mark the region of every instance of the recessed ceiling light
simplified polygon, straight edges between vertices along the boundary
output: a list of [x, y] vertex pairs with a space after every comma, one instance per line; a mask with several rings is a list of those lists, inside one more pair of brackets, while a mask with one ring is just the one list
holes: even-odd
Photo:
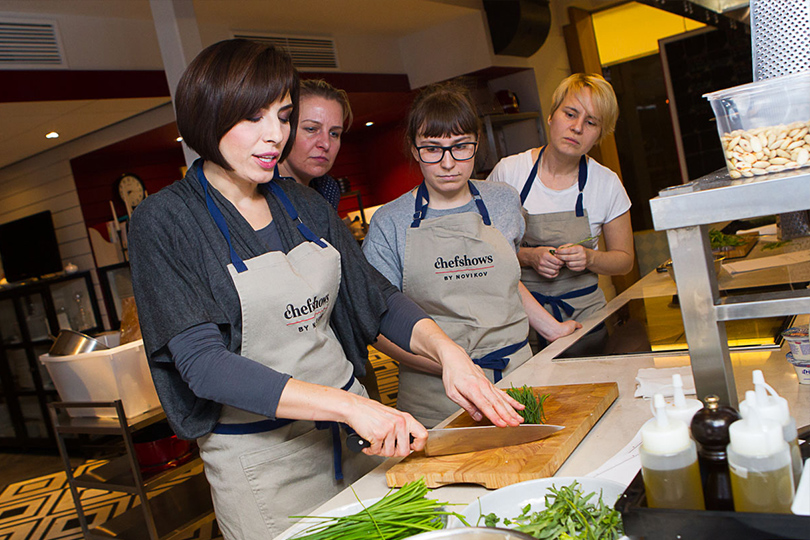
[[46, 134], [45, 137], [49, 139], [54, 139], [59, 137], [59, 133], [53, 131]]
[[179, 136], [179, 137], [176, 138], [176, 142], [182, 142], [183, 140], [183, 138]]
[[369, 121], [365, 123], [365, 126], [368, 127], [372, 126], [374, 123], [373, 121]]

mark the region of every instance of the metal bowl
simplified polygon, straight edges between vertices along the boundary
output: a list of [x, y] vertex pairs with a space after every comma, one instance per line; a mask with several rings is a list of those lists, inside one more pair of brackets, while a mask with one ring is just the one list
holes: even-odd
[[92, 337], [77, 331], [62, 329], [54, 341], [48, 353], [51, 356], [65, 356], [91, 352], [97, 350], [110, 349], [104, 343]]
[[444, 529], [418, 534], [409, 538], [416, 540], [436, 540], [441, 539], [464, 540], [534, 540], [534, 537], [518, 531], [501, 528], [467, 527], [462, 528]]

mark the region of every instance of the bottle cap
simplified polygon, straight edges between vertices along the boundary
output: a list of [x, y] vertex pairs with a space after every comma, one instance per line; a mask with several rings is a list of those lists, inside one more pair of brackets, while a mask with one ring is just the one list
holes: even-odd
[[[765, 382], [761, 369], [753, 371], [753, 380], [755, 388], [756, 402], [756, 407], [760, 418], [773, 420], [782, 426], [787, 425], [791, 420], [787, 400], [779, 396], [773, 388]], [[740, 403], [740, 412], [744, 418], [749, 415], [751, 404], [747, 399]]]
[[654, 394], [653, 404], [655, 417], [649, 420], [642, 426], [641, 431], [642, 446], [644, 450], [652, 454], [665, 455], [678, 453], [688, 448], [691, 442], [687, 425], [682, 421], [669, 417], [666, 412], [666, 403], [662, 394]]
[[747, 411], [742, 420], [735, 422], [729, 427], [730, 445], [734, 452], [741, 455], [751, 457], [767, 457], [782, 451], [787, 445], [784, 439], [782, 426], [773, 419], [763, 418], [759, 415], [759, 410], [757, 402], [757, 397], [754, 391], [747, 391], [745, 400], [748, 404]]
[[667, 415], [671, 418], [679, 420], [683, 422], [688, 426], [690, 425], [692, 418], [696, 412], [703, 408], [703, 405], [698, 399], [686, 398], [683, 389], [683, 383], [681, 375], [676, 373], [672, 375], [673, 397], [673, 403], [667, 406], [666, 411]]

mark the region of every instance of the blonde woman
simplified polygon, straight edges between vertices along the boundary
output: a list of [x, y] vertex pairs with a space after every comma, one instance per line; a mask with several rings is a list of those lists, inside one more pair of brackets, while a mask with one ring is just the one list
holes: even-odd
[[[618, 114], [617, 100], [610, 84], [598, 75], [578, 73], [563, 80], [553, 94], [551, 112], [548, 118], [549, 140], [547, 145], [502, 159], [487, 179], [512, 185], [520, 194], [526, 221], [526, 230], [518, 255], [522, 269], [522, 281], [538, 300], [560, 321], [571, 320], [582, 321], [605, 305], [605, 298], [598, 286], [598, 274], [621, 275], [632, 269], [634, 259], [632, 229], [629, 212], [630, 200], [617, 175], [585, 154], [614, 130]], [[588, 339], [595, 343], [601, 341], [606, 332], [601, 326]], [[600, 234], [604, 236], [606, 250], [599, 250], [597, 245]]]

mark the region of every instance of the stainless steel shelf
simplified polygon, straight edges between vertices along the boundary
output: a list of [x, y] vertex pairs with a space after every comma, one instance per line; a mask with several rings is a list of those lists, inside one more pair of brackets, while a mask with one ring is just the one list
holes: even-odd
[[712, 174], [685, 185], [661, 191], [659, 196], [650, 201], [654, 226], [659, 231], [668, 229], [703, 225], [736, 219], [742, 219], [796, 211], [807, 210], [810, 199], [810, 170], [804, 169], [733, 180], [727, 174]]
[[801, 170], [733, 180], [721, 172], [706, 176], [691, 183], [664, 190], [650, 202], [655, 229], [667, 232], [696, 389], [699, 399], [714, 393], [725, 403], [737, 407], [738, 399], [728, 347], [725, 326], [725, 321], [763, 317], [810, 313], [810, 291], [798, 290], [741, 295], [727, 298], [720, 298], [708, 234], [708, 226], [718, 222], [806, 210], [810, 207], [810, 171]]

